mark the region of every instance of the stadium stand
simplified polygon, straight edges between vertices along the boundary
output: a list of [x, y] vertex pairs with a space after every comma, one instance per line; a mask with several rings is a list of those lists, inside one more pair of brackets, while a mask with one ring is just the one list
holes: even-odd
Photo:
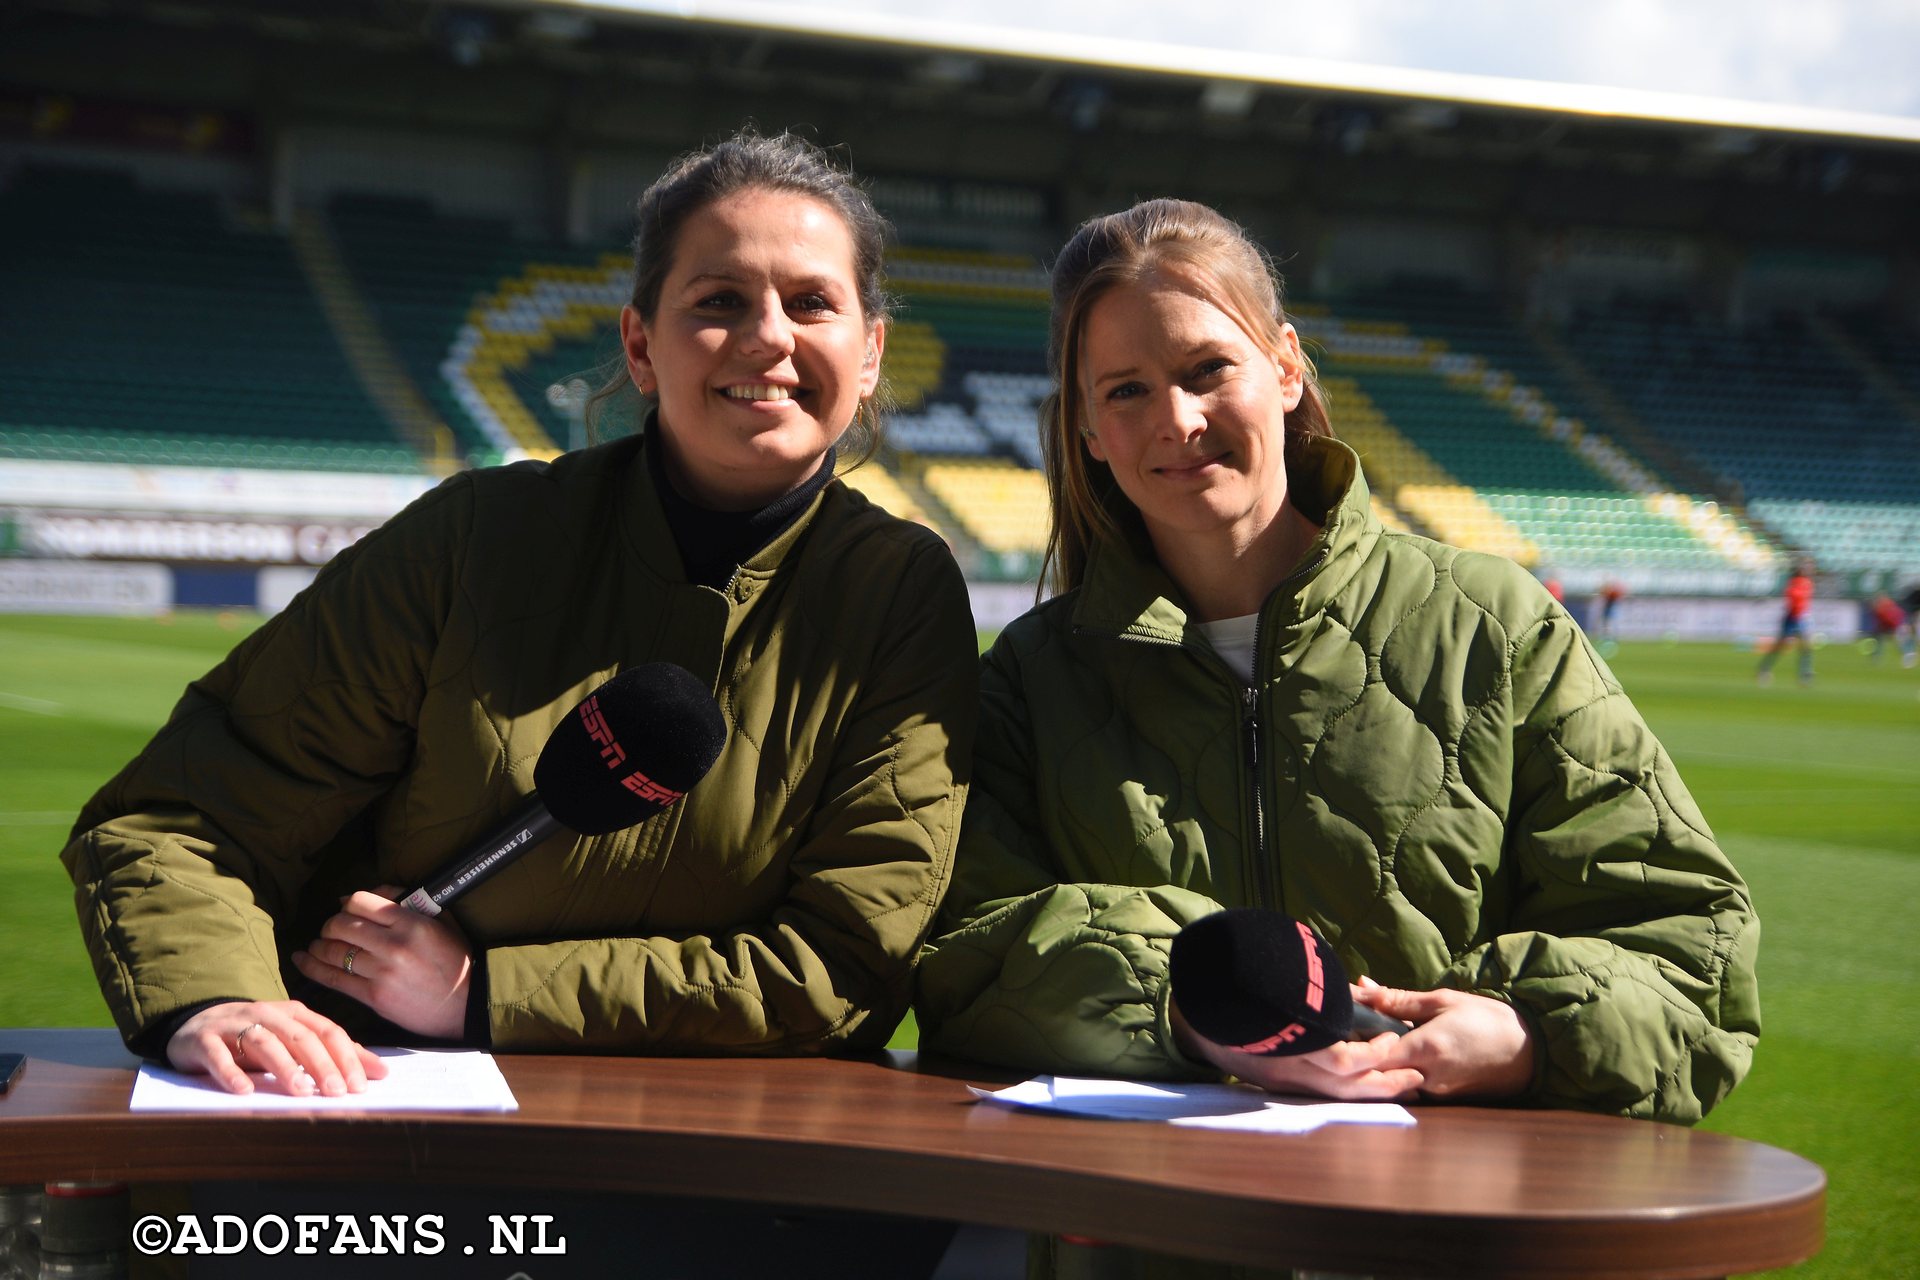
[[1782, 314], [1742, 332], [1694, 314], [1664, 307], [1624, 306], [1580, 315], [1573, 328], [1573, 343], [1649, 424], [1665, 430], [1742, 489], [1748, 499], [1810, 499], [1867, 502], [1920, 502], [1920, 445], [1898, 406], [1831, 354], [1802, 318]]
[[[551, 353], [558, 337], [583, 341], [618, 311], [626, 292], [624, 256], [607, 251], [520, 240], [500, 221], [444, 215], [422, 200], [343, 196], [330, 203], [327, 221], [373, 313], [410, 374], [453, 429], [463, 451], [475, 463], [518, 453], [551, 453], [558, 447], [549, 428], [560, 425], [504, 384], [535, 357]], [[532, 403], [547, 405], [543, 394]]]
[[1685, 496], [1608, 436], [1567, 412], [1569, 405], [1593, 414], [1592, 402], [1563, 377], [1533, 337], [1488, 298], [1460, 290], [1413, 283], [1387, 294], [1346, 297], [1303, 308], [1301, 321], [1315, 340], [1338, 431], [1362, 452], [1374, 486], [1441, 539], [1589, 581], [1604, 572], [1629, 570], [1644, 582], [1670, 576], [1726, 588], [1777, 569], [1778, 553], [1711, 496]]
[[1901, 580], [1920, 566], [1920, 504], [1860, 503], [1834, 501], [1777, 499], [1757, 501], [1750, 505], [1793, 544], [1813, 556], [1818, 564], [1851, 572], [1885, 571], [1891, 581]]
[[1036, 574], [1047, 535], [1047, 511], [1044, 479], [1038, 471], [1003, 459], [949, 459], [928, 463], [922, 475], [922, 483], [991, 559], [989, 566], [999, 577], [1021, 580]]
[[[587, 442], [584, 408], [597, 387], [620, 379], [616, 319], [630, 285], [626, 251], [614, 243], [571, 245], [521, 235], [504, 220], [447, 213], [424, 198], [340, 194], [284, 232], [227, 212], [214, 197], [148, 189], [124, 173], [24, 165], [0, 195], [0, 284], [11, 298], [0, 356], [0, 455], [254, 466], [426, 470], [547, 454]], [[1361, 451], [1383, 520], [1582, 582], [1625, 571], [1640, 589], [1767, 590], [1789, 555], [1812, 555], [1828, 572], [1906, 572], [1920, 532], [1920, 350], [1863, 315], [1789, 317], [1741, 330], [1631, 299], [1582, 310], [1563, 326], [1526, 325], [1501, 300], [1445, 282], [1413, 280], [1294, 303], [1341, 435]], [[898, 304], [887, 353], [888, 447], [848, 478], [882, 505], [941, 530], [977, 578], [1031, 580], [1044, 553], [1046, 512], [1037, 415], [1046, 392], [1047, 276], [1023, 253], [905, 245], [889, 258]]]
[[0, 449], [16, 457], [388, 471], [418, 469], [421, 460], [396, 437], [348, 366], [284, 235], [225, 212], [210, 195], [147, 189], [122, 172], [28, 164], [17, 169], [0, 201]]
[[1817, 316], [1812, 319], [1832, 348], [1838, 351], [1844, 362], [1900, 408], [1909, 433], [1920, 427], [1920, 342], [1900, 338], [1874, 316], [1856, 312], [1830, 317]]
[[870, 462], [864, 465], [841, 469], [839, 476], [850, 487], [857, 490], [884, 509], [903, 518], [925, 524], [946, 536], [950, 536], [888, 469]]
[[1580, 315], [1569, 329], [1569, 343], [1649, 424], [1718, 475], [1752, 514], [1825, 570], [1853, 573], [1912, 566], [1920, 520], [1920, 415], [1901, 387], [1907, 347], [1858, 325], [1850, 330], [1816, 316], [1781, 314], [1742, 330], [1673, 307], [1628, 304]]

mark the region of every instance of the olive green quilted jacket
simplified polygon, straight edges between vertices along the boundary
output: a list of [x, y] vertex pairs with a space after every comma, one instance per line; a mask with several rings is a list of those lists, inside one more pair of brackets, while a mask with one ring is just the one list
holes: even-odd
[[410, 887], [496, 829], [533, 788], [532, 769], [552, 728], [588, 691], [622, 668], [648, 660], [676, 661], [715, 689], [730, 735], [714, 768], [678, 805], [634, 828], [591, 839], [560, 833], [449, 908], [489, 967], [493, 1045], [507, 1050], [570, 1047], [657, 1053], [801, 1053], [882, 1043], [908, 1002], [911, 965], [946, 885], [963, 796], [976, 704], [977, 654], [965, 585], [947, 548], [926, 529], [890, 517], [838, 482], [719, 591], [687, 583], [637, 438], [556, 459], [457, 475], [333, 561], [308, 590], [190, 688], [150, 746], [88, 803], [63, 854], [100, 984], [128, 1039], [179, 1009], [219, 997], [282, 998], [287, 954], [305, 945], [347, 889], [390, 883]]
[[918, 974], [917, 1006], [925, 1047], [1031, 1070], [1166, 1077], [1194, 1071], [1170, 1046], [1165, 983], [1168, 941], [1183, 925], [1226, 906], [1267, 905], [1313, 923], [1355, 976], [1409, 989], [1457, 988], [1512, 1002], [1536, 1030], [1541, 1050], [1528, 1102], [1694, 1122], [1744, 1076], [1760, 1028], [1753, 963], [1759, 930], [1748, 895], [1661, 747], [1574, 623], [1531, 577], [1508, 561], [1381, 530], [1351, 450], [1327, 441], [1289, 474], [1302, 509], [1328, 515], [1306, 562], [1268, 598], [1258, 621], [1258, 688], [1246, 689], [1189, 621], [1171, 581], [1141, 556], [1102, 550], [1079, 590], [1047, 602], [1005, 630], [985, 661], [979, 746], [953, 886]]

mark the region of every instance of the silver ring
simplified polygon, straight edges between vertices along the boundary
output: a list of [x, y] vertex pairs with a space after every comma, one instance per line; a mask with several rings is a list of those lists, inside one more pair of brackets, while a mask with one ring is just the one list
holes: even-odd
[[234, 1048], [234, 1059], [237, 1064], [244, 1062], [246, 1055], [244, 1044], [245, 1037], [252, 1031], [260, 1028], [261, 1023], [255, 1022], [249, 1024], [239, 1032], [236, 1038]]
[[349, 975], [353, 974], [354, 961], [362, 949], [357, 946], [350, 946], [346, 953], [341, 966], [344, 972]]

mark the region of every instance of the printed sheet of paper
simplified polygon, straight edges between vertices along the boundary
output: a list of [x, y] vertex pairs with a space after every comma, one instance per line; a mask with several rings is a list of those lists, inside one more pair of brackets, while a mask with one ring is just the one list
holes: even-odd
[[302, 1112], [479, 1111], [502, 1112], [518, 1110], [518, 1103], [490, 1053], [467, 1050], [414, 1050], [386, 1048], [373, 1051], [386, 1062], [390, 1073], [382, 1080], [370, 1080], [364, 1092], [335, 1097], [286, 1095], [268, 1073], [255, 1074], [255, 1092], [247, 1095], [230, 1094], [214, 1085], [206, 1075], [186, 1074], [151, 1064], [142, 1064], [130, 1100], [131, 1111], [298, 1111]]
[[1189, 1127], [1248, 1132], [1303, 1133], [1330, 1123], [1363, 1123], [1407, 1126], [1416, 1123], [1412, 1114], [1399, 1104], [1332, 1102], [1280, 1098], [1243, 1085], [1188, 1083], [1146, 1083], [1115, 1080], [1043, 1076], [997, 1091], [969, 1088], [979, 1099], [1003, 1105], [1093, 1117], [1164, 1122]]

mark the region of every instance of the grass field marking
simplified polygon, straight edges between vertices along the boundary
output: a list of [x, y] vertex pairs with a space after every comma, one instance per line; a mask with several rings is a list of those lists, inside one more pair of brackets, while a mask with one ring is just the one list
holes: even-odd
[[[1802, 772], [1823, 772], [1845, 776], [1854, 776], [1864, 773], [1876, 774], [1911, 781], [1914, 771], [1909, 767], [1898, 765], [1883, 765], [1856, 760], [1847, 761], [1814, 757], [1794, 760], [1792, 768]], [[1748, 753], [1703, 750], [1689, 746], [1677, 754], [1669, 743], [1667, 749], [1683, 772], [1688, 764], [1695, 762], [1728, 765], [1759, 765], [1777, 769], [1781, 766], [1781, 757]]]
[[[1805, 863], [1821, 859], [1885, 858], [1890, 860], [1892, 875], [1915, 878], [1914, 888], [1920, 889], [1920, 867], [1912, 863], [1920, 848], [1898, 848], [1879, 846], [1828, 843], [1808, 838], [1740, 830], [1737, 835], [1743, 844], [1771, 854]], [[1892, 891], [1893, 885], [1886, 885], [1882, 891]], [[1895, 894], [1904, 900], [1905, 895]]]
[[1877, 797], [1891, 797], [1896, 800], [1911, 800], [1914, 796], [1914, 786], [1909, 782], [1905, 785], [1837, 789], [1829, 787], [1768, 787], [1757, 789], [1716, 788], [1714, 794], [1716, 801], [1722, 803], [1735, 800], [1770, 800], [1791, 797], [1833, 798], [1844, 801], [1857, 802]]
[[230, 650], [237, 641], [233, 635], [221, 635], [216, 642], [225, 646], [221, 650], [145, 645], [124, 637], [50, 636], [26, 633], [8, 635], [8, 645], [20, 652], [23, 660], [53, 656], [64, 666], [96, 670], [117, 670], [128, 664], [139, 668], [183, 666], [200, 672], [219, 660], [220, 653]]
[[0, 690], [0, 705], [14, 709], [41, 715], [58, 716], [65, 714], [64, 706], [58, 703], [11, 693]]

